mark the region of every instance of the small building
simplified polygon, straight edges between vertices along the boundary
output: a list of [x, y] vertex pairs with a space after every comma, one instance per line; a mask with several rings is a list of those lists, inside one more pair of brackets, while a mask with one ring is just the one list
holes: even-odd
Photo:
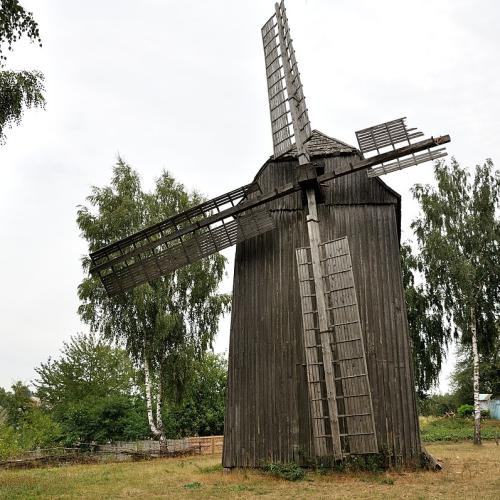
[[482, 411], [486, 411], [490, 410], [490, 402], [492, 395], [493, 394], [479, 394], [479, 402], [480, 410]]
[[489, 401], [490, 418], [497, 420], [500, 420], [500, 397], [495, 397], [497, 398], [491, 399]]

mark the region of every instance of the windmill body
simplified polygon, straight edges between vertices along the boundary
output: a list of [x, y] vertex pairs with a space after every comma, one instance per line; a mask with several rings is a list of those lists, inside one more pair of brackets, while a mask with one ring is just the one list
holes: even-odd
[[230, 246], [237, 244], [235, 264], [223, 459], [224, 467], [259, 466], [265, 461], [298, 462], [327, 458], [342, 460], [352, 455], [383, 454], [387, 463], [414, 465], [421, 453], [407, 320], [401, 276], [399, 248], [401, 197], [382, 182], [378, 176], [445, 156], [443, 144], [450, 141], [449, 135], [421, 140], [422, 133], [407, 126], [404, 117], [356, 132], [359, 150], [311, 128], [283, 0], [262, 29], [274, 155], [258, 172], [253, 182], [109, 245], [91, 255], [91, 273], [98, 275], [110, 296], [121, 294], [148, 281], [167, 276], [173, 271]]
[[[313, 425], [308, 390], [299, 279], [295, 255], [296, 249], [310, 245], [302, 196], [298, 194], [274, 201], [269, 207], [276, 229], [237, 245], [235, 263], [229, 358], [229, 379], [226, 409], [223, 463], [225, 467], [258, 466], [262, 461], [305, 462], [315, 456]], [[339, 179], [324, 189], [324, 203], [318, 205], [321, 233], [326, 242], [347, 236], [351, 252], [373, 404], [374, 419], [379, 451], [387, 453], [395, 463], [412, 464], [419, 458], [420, 445], [406, 313], [399, 260], [400, 197], [378, 178], [367, 178], [365, 171]], [[359, 154], [356, 149], [314, 131], [308, 145], [312, 158], [325, 172], [346, 169]], [[292, 180], [299, 161], [291, 154], [276, 161], [270, 159], [255, 177], [266, 191]]]

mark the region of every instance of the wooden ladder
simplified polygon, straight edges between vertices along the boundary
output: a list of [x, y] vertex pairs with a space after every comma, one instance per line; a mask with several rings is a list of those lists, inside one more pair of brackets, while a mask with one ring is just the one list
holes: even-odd
[[[340, 439], [342, 457], [351, 454], [365, 454], [378, 452], [371, 393], [366, 362], [366, 357], [357, 301], [351, 258], [347, 238], [345, 237], [319, 245], [322, 274], [322, 285], [328, 319], [328, 330], [320, 332], [317, 316], [316, 290], [312, 272], [312, 264], [308, 247], [296, 249], [303, 321], [306, 368], [311, 415], [316, 455], [321, 456], [330, 455], [334, 441]], [[335, 419], [331, 418], [326, 387], [324, 359], [331, 359], [333, 366], [333, 382], [335, 386]], [[324, 357], [325, 344], [331, 351]]]

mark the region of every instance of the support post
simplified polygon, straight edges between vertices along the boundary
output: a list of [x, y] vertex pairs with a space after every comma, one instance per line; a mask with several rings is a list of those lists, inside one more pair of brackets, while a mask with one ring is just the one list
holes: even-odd
[[319, 248], [319, 244], [321, 243], [315, 191], [314, 187], [308, 187], [306, 191], [308, 206], [307, 224], [310, 246], [312, 267], [316, 294], [317, 311], [325, 377], [325, 381], [333, 450], [333, 454], [336, 459], [342, 459], [342, 454], [336, 397], [336, 390], [333, 369], [333, 360], [332, 351], [330, 343], [330, 337], [321, 266]]

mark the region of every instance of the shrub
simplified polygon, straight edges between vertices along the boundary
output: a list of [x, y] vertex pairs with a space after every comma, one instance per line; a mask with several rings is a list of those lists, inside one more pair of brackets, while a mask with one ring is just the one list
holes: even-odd
[[472, 416], [474, 412], [474, 407], [471, 405], [465, 404], [460, 406], [457, 411], [460, 417], [464, 418]]
[[18, 440], [18, 436], [14, 428], [6, 423], [2, 423], [0, 426], [0, 460], [5, 460], [20, 453], [23, 450]]
[[481, 418], [485, 419], [489, 419], [490, 417], [490, 410], [488, 409], [484, 410], [481, 410]]
[[277, 463], [267, 463], [263, 468], [267, 473], [275, 477], [289, 481], [297, 481], [302, 480], [305, 476], [305, 471], [300, 466], [295, 463], [287, 463], [283, 464]]
[[423, 416], [443, 416], [448, 413], [452, 413], [456, 411], [458, 404], [457, 398], [451, 394], [435, 394], [433, 395], [423, 397], [418, 400], [418, 404], [419, 414]]

